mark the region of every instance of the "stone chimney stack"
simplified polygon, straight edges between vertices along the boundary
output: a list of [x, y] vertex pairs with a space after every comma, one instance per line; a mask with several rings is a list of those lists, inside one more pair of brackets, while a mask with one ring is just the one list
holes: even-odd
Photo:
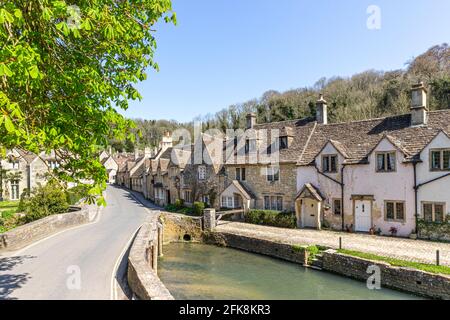
[[411, 98], [412, 96], [411, 105], [411, 125], [414, 126], [426, 125], [428, 120], [427, 94], [427, 91], [422, 81], [417, 84], [413, 85], [411, 92]]
[[253, 129], [256, 124], [256, 114], [254, 113], [248, 113], [246, 117], [246, 129]]
[[320, 94], [319, 99], [316, 103], [316, 121], [320, 124], [326, 124], [328, 123], [327, 110], [327, 103], [325, 99], [323, 98], [323, 94]]
[[149, 158], [153, 156], [152, 149], [149, 147], [145, 147], [144, 152], [145, 157], [148, 158]]
[[134, 154], [134, 158], [136, 161], [139, 157], [139, 150], [136, 148], [135, 147]]

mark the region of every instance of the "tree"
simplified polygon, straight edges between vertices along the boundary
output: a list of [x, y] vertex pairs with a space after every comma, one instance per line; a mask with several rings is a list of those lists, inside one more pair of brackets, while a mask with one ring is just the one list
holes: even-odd
[[[62, 159], [60, 168], [52, 173], [61, 181], [75, 182], [90, 178], [94, 183], [90, 194], [101, 194], [107, 178], [105, 171], [97, 159], [98, 146], [106, 147], [110, 138], [125, 139], [132, 122], [123, 118], [115, 109], [127, 109], [129, 99], [139, 99], [140, 95], [135, 88], [136, 83], [146, 79], [146, 69], [151, 68], [158, 70], [158, 66], [153, 60], [156, 43], [152, 27], [162, 17], [167, 22], [176, 22], [175, 14], [171, 10], [171, 0], [107, 0], [73, 1], [77, 6], [70, 6], [63, 0], [41, 0], [37, 1], [19, 0], [0, 0], [0, 144], [7, 148], [21, 147], [38, 154], [43, 151], [57, 150], [58, 157]], [[105, 203], [101, 197], [99, 203]]]

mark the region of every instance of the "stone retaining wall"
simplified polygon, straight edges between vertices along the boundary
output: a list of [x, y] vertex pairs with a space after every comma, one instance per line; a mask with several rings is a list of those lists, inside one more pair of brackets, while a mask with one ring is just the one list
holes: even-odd
[[252, 238], [230, 233], [214, 232], [209, 234], [205, 234], [205, 242], [218, 245], [225, 246], [250, 252], [269, 256], [304, 265], [307, 264], [307, 251], [305, 247], [295, 247], [289, 244], [279, 243], [256, 238]]
[[83, 208], [77, 207], [75, 211], [63, 214], [53, 215], [27, 224], [16, 228], [0, 235], [0, 251], [12, 251], [21, 249], [32, 243], [47, 237], [58, 232], [68, 228], [87, 223], [93, 220], [92, 213], [87, 207]]
[[201, 242], [203, 238], [202, 225], [202, 217], [190, 217], [182, 215], [171, 213], [167, 213], [163, 212], [161, 215], [161, 219], [164, 224], [164, 243], [168, 243], [182, 241], [186, 240], [184, 236], [188, 236], [190, 240], [188, 241]]
[[162, 249], [163, 229], [159, 222], [160, 214], [150, 214], [147, 218], [137, 235], [130, 250], [128, 261], [128, 275], [127, 273], [128, 284], [135, 295], [142, 300], [171, 300], [175, 299], [157, 276], [157, 265], [158, 255], [162, 255]]
[[383, 287], [414, 293], [426, 297], [437, 299], [450, 299], [450, 276], [433, 274], [418, 270], [401, 267], [394, 267], [387, 263], [369, 260], [338, 253], [334, 250], [328, 250], [323, 253], [323, 269], [327, 271], [353, 278], [359, 280], [366, 281], [372, 275], [367, 273], [368, 267], [374, 265], [378, 266], [381, 271], [381, 283]]

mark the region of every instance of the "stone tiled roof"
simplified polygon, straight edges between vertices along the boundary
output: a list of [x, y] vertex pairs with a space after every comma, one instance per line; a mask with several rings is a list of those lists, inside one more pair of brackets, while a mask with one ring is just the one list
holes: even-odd
[[409, 114], [368, 120], [326, 125], [320, 124], [317, 125], [303, 154], [298, 160], [298, 165], [311, 165], [319, 152], [329, 141], [333, 141], [337, 149], [342, 149], [346, 158], [346, 163], [363, 163], [367, 162], [367, 158], [382, 138], [386, 138], [405, 153], [407, 160], [412, 160], [418, 157], [420, 153], [440, 131], [450, 132], [450, 110], [430, 111], [428, 125], [415, 127], [411, 126], [411, 115]]
[[137, 178], [141, 177], [145, 170], [145, 162], [140, 162], [142, 163], [138, 163], [133, 169], [135, 170], [131, 176], [133, 178]]
[[163, 173], [167, 172], [169, 163], [170, 163], [170, 160], [168, 159], [162, 158], [161, 160], [160, 158], [159, 165], [160, 168], [162, 173]]
[[32, 152], [23, 150], [19, 148], [16, 148], [16, 150], [23, 159], [29, 164], [34, 161], [37, 157], [37, 155]]

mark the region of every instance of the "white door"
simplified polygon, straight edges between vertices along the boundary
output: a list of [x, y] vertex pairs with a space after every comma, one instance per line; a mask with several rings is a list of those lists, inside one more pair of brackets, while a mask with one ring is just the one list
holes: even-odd
[[310, 228], [317, 228], [317, 208], [318, 204], [316, 201], [309, 199], [303, 199], [302, 211], [303, 221], [303, 227]]
[[355, 200], [355, 231], [362, 232], [368, 232], [372, 226], [371, 217], [371, 201], [367, 200]]

